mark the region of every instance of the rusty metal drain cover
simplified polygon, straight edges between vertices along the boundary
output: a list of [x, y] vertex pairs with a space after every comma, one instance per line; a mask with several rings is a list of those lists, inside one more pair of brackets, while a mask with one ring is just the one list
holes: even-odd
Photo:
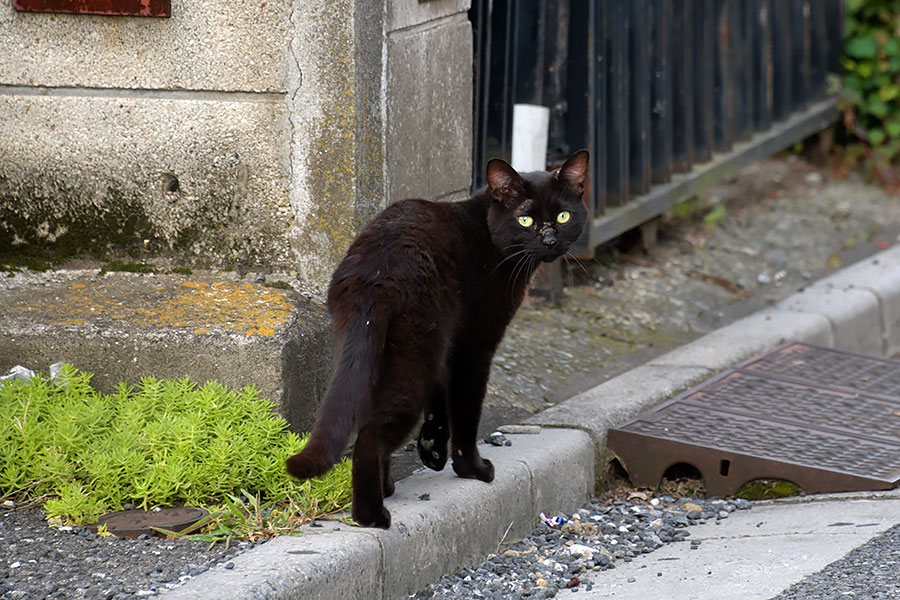
[[890, 489], [900, 483], [900, 361], [896, 361], [790, 342], [732, 368], [608, 433], [608, 448], [620, 461], [635, 485], [656, 486], [668, 468], [683, 462], [700, 470], [707, 494], [721, 496], [732, 494], [747, 482], [756, 479], [781, 479], [791, 481], [808, 493]]
[[147, 511], [138, 509], [119, 511], [101, 516], [97, 523], [86, 526], [89, 530], [96, 532], [99, 526], [105, 525], [109, 533], [123, 537], [136, 538], [142, 534], [147, 534], [153, 536], [162, 536], [154, 527], [176, 532], [184, 530], [209, 514], [203, 508], [191, 507], [162, 508], [156, 511]]

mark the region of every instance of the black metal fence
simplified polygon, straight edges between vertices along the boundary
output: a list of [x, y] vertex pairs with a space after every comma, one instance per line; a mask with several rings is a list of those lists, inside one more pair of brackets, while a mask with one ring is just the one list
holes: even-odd
[[722, 174], [784, 148], [826, 126], [838, 114], [826, 91], [826, 75], [838, 70], [842, 44], [843, 1], [836, 0], [473, 0], [470, 11], [475, 47], [474, 165], [479, 186], [485, 161], [492, 156], [510, 157], [513, 103], [540, 104], [551, 108], [548, 167], [581, 147], [592, 151], [590, 183], [586, 199], [593, 221], [584, 244], [585, 251], [653, 217]]

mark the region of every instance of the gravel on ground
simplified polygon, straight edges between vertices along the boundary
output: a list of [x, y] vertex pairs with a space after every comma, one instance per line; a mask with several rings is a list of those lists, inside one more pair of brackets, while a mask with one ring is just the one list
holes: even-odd
[[128, 539], [112, 535], [102, 537], [81, 527], [49, 527], [40, 510], [0, 510], [0, 600], [84, 599], [121, 600], [154, 596], [210, 569], [228, 569], [233, 557], [253, 546], [247, 542], [238, 542], [227, 548], [222, 543], [210, 548], [207, 542], [180, 540], [169, 540], [144, 534], [138, 539]]
[[690, 541], [690, 526], [712, 519], [725, 520], [733, 511], [751, 509], [751, 502], [740, 499], [733, 500], [662, 497], [650, 497], [650, 493], [637, 491], [629, 496], [638, 502], [623, 500], [611, 502], [592, 501], [571, 515], [541, 515], [543, 521], [532, 534], [522, 541], [503, 546], [481, 563], [446, 576], [412, 596], [417, 600], [458, 600], [466, 599], [509, 600], [550, 598], [567, 589], [578, 588], [591, 589], [592, 583], [580, 581], [594, 572], [615, 568], [618, 562], [630, 562], [638, 555], [650, 553], [667, 543], [690, 543], [692, 548], [699, 546], [700, 541]]

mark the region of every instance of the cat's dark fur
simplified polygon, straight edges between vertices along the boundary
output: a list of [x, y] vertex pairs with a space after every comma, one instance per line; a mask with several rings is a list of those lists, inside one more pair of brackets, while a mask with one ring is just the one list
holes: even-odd
[[540, 262], [549, 262], [563, 255], [581, 235], [587, 218], [582, 198], [589, 154], [584, 150], [574, 154], [557, 171], [519, 174], [503, 161], [495, 158], [487, 163], [487, 185], [465, 201], [451, 204], [408, 199], [389, 206], [362, 231], [333, 275], [327, 298], [336, 334], [335, 369], [306, 448], [286, 461], [287, 472], [301, 480], [325, 473], [339, 457], [355, 427], [359, 431], [352, 456], [353, 499], [352, 516], [362, 526], [389, 527], [391, 518], [382, 501], [395, 490], [390, 473], [391, 454], [405, 439], [424, 412], [425, 416], [417, 447], [425, 465], [442, 470], [448, 457], [447, 442], [451, 441], [453, 469], [461, 477], [493, 481], [494, 465], [480, 456], [476, 446], [476, 433], [494, 351], [522, 300], [531, 277]]

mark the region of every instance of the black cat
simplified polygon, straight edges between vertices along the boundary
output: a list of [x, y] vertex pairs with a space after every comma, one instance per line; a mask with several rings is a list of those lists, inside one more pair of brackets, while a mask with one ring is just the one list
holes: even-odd
[[382, 501], [395, 490], [390, 473], [391, 452], [403, 442], [425, 410], [417, 449], [426, 466], [442, 470], [448, 457], [447, 442], [451, 440], [453, 469], [461, 477], [492, 482], [495, 469], [476, 449], [476, 435], [493, 355], [524, 295], [538, 263], [552, 261], [565, 254], [582, 233], [588, 216], [582, 198], [589, 154], [583, 150], [575, 153], [556, 171], [519, 174], [503, 160], [493, 159], [487, 163], [487, 185], [462, 202], [448, 204], [409, 199], [389, 206], [362, 231], [335, 272], [328, 293], [328, 306], [334, 320], [336, 347], [334, 372], [306, 448], [286, 461], [287, 472], [300, 480], [324, 474], [338, 459], [355, 427], [359, 430], [352, 456], [353, 497], [352, 516], [361, 525], [388, 528], [392, 520]]

